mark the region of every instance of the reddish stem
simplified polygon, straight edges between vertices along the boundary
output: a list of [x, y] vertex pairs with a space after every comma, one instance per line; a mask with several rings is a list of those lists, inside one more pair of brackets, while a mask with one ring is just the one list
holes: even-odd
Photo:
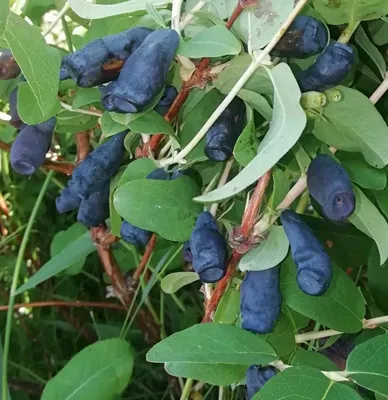
[[76, 134], [77, 155], [76, 164], [78, 164], [84, 160], [89, 153], [90, 150], [89, 133], [88, 131], [81, 131]]
[[133, 282], [138, 281], [148, 263], [149, 260], [151, 256], [157, 240], [157, 235], [153, 234], [150, 240], [147, 245], [146, 249], [140, 262], [133, 275]]
[[[45, 301], [26, 303], [15, 304], [14, 307], [15, 310], [19, 309], [23, 307], [28, 308], [58, 307], [65, 307], [88, 308], [105, 308], [110, 309], [125, 310], [123, 306], [117, 303], [100, 302], [80, 301], [82, 300], [70, 301], [52, 301], [48, 300], [50, 301]], [[0, 311], [7, 311], [9, 307], [6, 305], [0, 305]]]
[[239, 2], [237, 6], [235, 8], [232, 14], [226, 24], [227, 29], [230, 29], [238, 17], [239, 17], [243, 10], [243, 6]]
[[[268, 185], [271, 173], [268, 170], [265, 175], [261, 177], [258, 181], [253, 195], [245, 212], [242, 220], [242, 224], [240, 229], [243, 240], [248, 240], [252, 229], [256, 219], [257, 213], [263, 200], [266, 189]], [[210, 322], [222, 297], [229, 285], [232, 279], [237, 266], [242, 256], [238, 251], [234, 249], [229, 260], [226, 274], [222, 280], [218, 282], [217, 286], [206, 306], [205, 314], [203, 318], [202, 323]]]

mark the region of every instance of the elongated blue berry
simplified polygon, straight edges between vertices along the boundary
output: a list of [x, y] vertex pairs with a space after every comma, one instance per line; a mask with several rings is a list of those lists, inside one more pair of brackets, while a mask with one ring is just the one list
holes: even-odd
[[331, 260], [321, 244], [298, 214], [291, 210], [282, 211], [281, 220], [285, 232], [290, 243], [292, 259], [294, 260], [297, 270], [297, 281], [298, 285], [303, 292], [312, 296], [321, 296], [326, 292], [330, 285], [332, 277], [332, 267]]
[[242, 319], [242, 328], [250, 331], [254, 333], [263, 334], [272, 332], [280, 314], [282, 298], [279, 285], [279, 276], [280, 268], [277, 266], [269, 269], [258, 271], [248, 271], [241, 286], [241, 297], [240, 308]]
[[141, 27], [137, 27], [117, 34], [104, 37], [91, 42], [81, 49], [64, 57], [62, 64], [67, 71], [71, 78], [75, 80], [78, 86], [85, 87], [91, 87], [117, 79], [122, 66], [125, 61], [141, 44], [153, 30]]
[[246, 375], [247, 400], [252, 400], [255, 395], [259, 392], [267, 381], [276, 375], [277, 372], [275, 368], [271, 366], [266, 366], [252, 365], [246, 370]]
[[0, 56], [0, 80], [7, 80], [15, 78], [19, 75], [21, 71], [15, 59], [12, 54], [9, 50], [2, 50]]
[[74, 192], [68, 187], [65, 187], [62, 191], [59, 197], [56, 198], [56, 207], [58, 212], [62, 214], [72, 210], [76, 209], [80, 206], [81, 202], [81, 198]]
[[340, 84], [342, 80], [346, 78], [352, 67], [355, 61], [355, 56], [351, 47], [341, 43], [337, 42], [326, 47], [325, 51], [319, 55], [315, 62], [307, 69], [301, 72], [297, 77], [298, 82], [302, 92], [315, 91], [322, 92]]
[[153, 32], [146, 38], [142, 44], [126, 61], [115, 86], [112, 93], [112, 100], [118, 110], [128, 113], [135, 113], [140, 111], [152, 102], [154, 98], [162, 89], [164, 85], [170, 65], [172, 61], [179, 43], [179, 36], [174, 30], [168, 29], [162, 29]]
[[20, 132], [16, 138], [11, 148], [10, 157], [12, 168], [17, 172], [24, 175], [30, 175], [44, 163], [46, 155], [50, 147], [54, 129], [56, 122], [56, 118], [52, 118], [44, 123], [32, 126], [25, 126]]
[[156, 112], [163, 116], [166, 114], [173, 102], [178, 93], [178, 92], [174, 86], [170, 85], [169, 85], [165, 88], [164, 93], [161, 98], [158, 102], [154, 109]]
[[343, 166], [335, 161], [329, 155], [318, 155], [311, 163], [307, 172], [307, 183], [308, 189], [311, 195], [320, 205], [325, 216], [334, 221], [344, 221], [354, 212], [356, 200], [348, 173]]
[[220, 233], [215, 218], [208, 212], [202, 212], [198, 218], [190, 239], [190, 247], [192, 254], [192, 259], [193, 267], [200, 277], [201, 281], [207, 283], [218, 282], [226, 273], [228, 257], [227, 244], [225, 237]]
[[206, 135], [205, 153], [208, 158], [214, 161], [224, 161], [231, 157], [233, 153], [234, 146], [243, 129], [245, 112], [245, 106], [243, 101], [239, 98], [235, 97], [227, 108], [223, 112], [208, 131]]
[[[123, 221], [120, 230], [120, 234], [123, 240], [127, 242], [136, 246], [145, 246], [148, 242], [152, 236], [152, 232], [143, 229], [135, 226], [127, 221]], [[170, 180], [170, 174], [161, 168], [158, 168], [153, 171], [147, 175], [146, 179], [161, 180]]]
[[116, 111], [116, 107], [113, 102], [112, 99], [112, 92], [117, 83], [117, 81], [113, 81], [106, 85], [101, 85], [100, 84], [99, 89], [101, 93], [101, 104], [105, 110], [106, 110], [111, 112]]
[[91, 152], [73, 171], [72, 179], [69, 181], [68, 186], [72, 188], [72, 190], [82, 197], [85, 198], [89, 197], [92, 193], [101, 191], [105, 185], [115, 174], [123, 160], [125, 154], [124, 141], [127, 131], [124, 131], [111, 137], [104, 143]]
[[303, 15], [298, 15], [290, 27], [275, 47], [271, 54], [278, 57], [290, 57], [303, 59], [321, 53], [327, 44], [328, 38], [327, 29], [323, 23], [309, 16]]
[[79, 207], [77, 218], [78, 221], [89, 228], [97, 227], [106, 220], [109, 214], [109, 184], [107, 184], [99, 191], [91, 194], [87, 199], [83, 199]]

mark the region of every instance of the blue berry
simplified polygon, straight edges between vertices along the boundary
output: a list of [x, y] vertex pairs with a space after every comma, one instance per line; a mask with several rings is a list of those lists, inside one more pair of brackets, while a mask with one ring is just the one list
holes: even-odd
[[193, 262], [193, 258], [192, 253], [190, 247], [190, 241], [188, 241], [184, 243], [183, 248], [183, 257], [185, 261], [191, 263]]
[[156, 169], [147, 175], [146, 179], [161, 180], [170, 180], [170, 174], [163, 169], [161, 168], [157, 168], [159, 169]]
[[192, 254], [192, 261], [194, 270], [198, 273], [202, 282], [209, 283], [217, 282], [224, 277], [227, 268], [228, 254], [227, 243], [225, 237], [219, 232], [217, 224], [213, 216], [208, 212], [201, 213], [196, 222], [196, 225], [190, 237], [190, 247]]
[[116, 107], [113, 102], [111, 97], [113, 89], [114, 89], [117, 83], [117, 81], [113, 81], [106, 85], [100, 85], [99, 88], [101, 92], [101, 104], [105, 110], [109, 111], [111, 112], [116, 111]]
[[311, 163], [307, 172], [307, 183], [308, 189], [311, 195], [320, 205], [325, 216], [331, 220], [336, 221], [345, 221], [354, 211], [356, 202], [350, 179], [348, 174], [343, 166], [335, 161], [328, 155], [318, 155]]
[[206, 134], [205, 154], [210, 160], [217, 161], [224, 161], [231, 157], [233, 153], [234, 146], [239, 136], [243, 130], [245, 111], [245, 106], [243, 101], [236, 96], [215, 122]]
[[281, 217], [281, 221], [286, 234], [290, 243], [292, 257], [296, 265], [297, 271], [297, 281], [298, 285], [303, 292], [312, 296], [321, 296], [327, 291], [330, 285], [332, 277], [332, 267], [331, 260], [321, 244], [313, 234], [307, 225], [298, 214], [290, 210], [282, 211]]
[[340, 84], [343, 79], [348, 75], [355, 61], [355, 56], [351, 47], [341, 43], [337, 42], [326, 47], [325, 51], [319, 55], [315, 62], [307, 69], [301, 72], [297, 77], [298, 82], [302, 92], [314, 91], [323, 92]]
[[241, 286], [241, 297], [240, 308], [242, 319], [242, 328], [258, 334], [264, 334], [272, 332], [280, 314], [281, 308], [282, 297], [279, 284], [279, 276], [280, 268], [277, 266], [269, 269], [258, 271], [247, 271], [243, 282]]
[[56, 207], [58, 212], [62, 214], [72, 210], [76, 209], [80, 206], [81, 202], [81, 198], [74, 192], [68, 187], [65, 187], [62, 191], [59, 197], [56, 198]]
[[44, 123], [32, 126], [25, 126], [20, 132], [16, 138], [11, 148], [10, 157], [12, 168], [17, 172], [24, 175], [30, 175], [44, 163], [46, 155], [50, 147], [54, 129], [56, 122], [56, 118], [52, 118]]
[[203, 183], [202, 178], [199, 172], [196, 170], [192, 168], [187, 168], [189, 169], [179, 170], [175, 169], [172, 173], [171, 180], [173, 180], [177, 179], [182, 176], [186, 176], [189, 177], [195, 181], [199, 187], [202, 187]]
[[308, 58], [309, 57], [321, 53], [327, 44], [328, 38], [327, 30], [324, 24], [314, 18], [300, 14], [295, 20], [275, 47], [271, 54], [278, 57]]
[[120, 233], [123, 240], [127, 242], [136, 246], [146, 246], [152, 235], [152, 232], [139, 228], [124, 220], [121, 226]]
[[78, 221], [89, 228], [97, 227], [105, 221], [109, 214], [109, 184], [107, 184], [99, 191], [91, 194], [87, 199], [83, 199], [79, 207], [77, 218]]
[[169, 68], [179, 43], [179, 36], [174, 30], [168, 29], [162, 29], [153, 32], [146, 38], [142, 44], [126, 61], [121, 72], [112, 94], [112, 100], [118, 110], [127, 113], [135, 113], [140, 111], [152, 102], [155, 97], [163, 88]]
[[247, 400], [252, 400], [255, 395], [259, 392], [267, 381], [275, 376], [277, 372], [275, 368], [271, 366], [266, 366], [252, 365], [247, 369], [246, 374]]
[[2, 50], [0, 56], [0, 80], [7, 80], [16, 78], [20, 73], [21, 71], [15, 59], [12, 54], [9, 50]]
[[178, 93], [178, 92], [174, 86], [170, 85], [167, 85], [165, 89], [163, 94], [161, 98], [158, 102], [154, 109], [156, 112], [163, 116], [166, 114], [173, 102]]
[[89, 197], [92, 193], [101, 191], [107, 182], [114, 176], [123, 160], [125, 154], [124, 141], [127, 131], [124, 131], [111, 137], [104, 143], [98, 147], [93, 151], [77, 166], [73, 172], [72, 178], [68, 184], [71, 189], [83, 198]]
[[60, 68], [59, 79], [60, 81], [65, 80], [70, 78], [70, 75], [66, 67], [62, 61], [62, 63]]
[[137, 27], [117, 34], [104, 37], [91, 42], [81, 49], [63, 58], [63, 67], [67, 69], [68, 73], [76, 82], [78, 86], [85, 87], [90, 87], [94, 86], [117, 79], [123, 62], [135, 51], [153, 30], [141, 27]]

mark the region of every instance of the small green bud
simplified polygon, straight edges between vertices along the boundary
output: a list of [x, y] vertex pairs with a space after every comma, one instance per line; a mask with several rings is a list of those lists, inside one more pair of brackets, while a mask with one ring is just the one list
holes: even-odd
[[311, 109], [318, 110], [325, 106], [327, 99], [325, 94], [319, 92], [311, 91], [312, 92], [307, 92], [302, 94], [301, 100], [301, 104], [304, 109]]
[[332, 88], [334, 89], [330, 89], [324, 92], [328, 100], [334, 102], [338, 102], [342, 100], [342, 92], [338, 89]]

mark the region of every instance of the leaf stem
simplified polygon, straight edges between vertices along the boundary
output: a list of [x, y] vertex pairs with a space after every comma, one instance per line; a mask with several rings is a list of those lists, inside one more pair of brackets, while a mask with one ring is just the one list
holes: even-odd
[[199, 143], [213, 124], [227, 107], [256, 70], [267, 57], [301, 10], [307, 3], [310, 0], [300, 0], [281, 27], [264, 49], [251, 63], [232, 89], [197, 134], [186, 147], [177, 154], [160, 162], [160, 166], [167, 166], [182, 161]]
[[67, 2], [66, 2], [62, 9], [59, 11], [55, 19], [48, 28], [42, 35], [45, 37], [49, 34], [61, 19], [70, 9], [70, 4]]
[[74, 51], [74, 46], [73, 48], [71, 33], [69, 29], [68, 25], [66, 21], [65, 16], [62, 16], [61, 20], [62, 22], [63, 30], [65, 34], [67, 44], [69, 53], [73, 53]]
[[182, 30], [188, 25], [191, 23], [194, 17], [194, 13], [201, 10], [206, 4], [206, 1], [200, 0], [185, 16], [182, 20], [180, 25], [180, 29]]
[[60, 101], [61, 106], [65, 109], [72, 112], [78, 113], [95, 116], [100, 117], [101, 117], [103, 113], [100, 111], [95, 111], [80, 109], [73, 109], [71, 105], [67, 104], [62, 101]]
[[[227, 162], [226, 164], [223, 172], [218, 183], [217, 188], [219, 188], [225, 185], [227, 181], [232, 167], [234, 162], [234, 158], [232, 156]], [[213, 203], [208, 211], [215, 217], [218, 209], [219, 203]]]
[[189, 397], [193, 383], [193, 379], [189, 378], [187, 378], [185, 383], [180, 399], [181, 400], [188, 400], [189, 398]]
[[345, 30], [343, 31], [338, 40], [338, 42], [345, 44], [347, 44], [358, 27], [361, 21], [356, 21], [358, 22], [350, 22]]
[[8, 359], [11, 335], [13, 314], [13, 310], [15, 303], [15, 294], [22, 265], [26, 249], [37, 214], [51, 179], [55, 172], [50, 171], [43, 184], [30, 216], [18, 253], [14, 270], [9, 299], [4, 340], [3, 360], [2, 393], [2, 399], [7, 400], [8, 396], [7, 389], [7, 377]]

